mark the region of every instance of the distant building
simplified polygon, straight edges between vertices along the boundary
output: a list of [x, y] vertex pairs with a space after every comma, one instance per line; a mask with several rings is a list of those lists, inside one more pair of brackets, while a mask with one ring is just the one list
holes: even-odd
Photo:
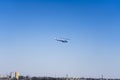
[[17, 72], [15, 72], [15, 78], [18, 80], [19, 78], [19, 73]]
[[17, 80], [19, 79], [19, 73], [17, 72], [11, 72], [9, 78]]
[[10, 74], [10, 78], [14, 78], [15, 76], [15, 72], [11, 72]]
[[10, 76], [6, 75], [0, 75], [0, 78], [8, 78]]

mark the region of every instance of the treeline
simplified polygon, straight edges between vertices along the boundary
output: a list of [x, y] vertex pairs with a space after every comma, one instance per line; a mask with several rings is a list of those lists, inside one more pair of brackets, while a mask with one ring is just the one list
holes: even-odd
[[19, 80], [120, 80], [120, 79], [112, 79], [100, 78], [64, 78], [60, 77], [62, 78], [49, 77], [33, 77], [25, 76], [27, 77], [23, 76], [21, 76], [20, 75]]
[[27, 77], [21, 76], [19, 76], [19, 80], [67, 80], [64, 78], [60, 78], [48, 77], [31, 77], [25, 76]]

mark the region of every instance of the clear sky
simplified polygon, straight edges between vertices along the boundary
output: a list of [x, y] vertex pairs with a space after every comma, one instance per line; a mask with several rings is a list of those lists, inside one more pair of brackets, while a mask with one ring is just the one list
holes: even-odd
[[[0, 0], [0, 73], [4, 74], [8, 73], [12, 71], [19, 71], [21, 75], [40, 76], [65, 76], [67, 73], [69, 76], [86, 77], [100, 77], [102, 73], [106, 77], [120, 78], [120, 0]], [[59, 37], [70, 38], [70, 42], [66, 44], [55, 41], [53, 37]]]

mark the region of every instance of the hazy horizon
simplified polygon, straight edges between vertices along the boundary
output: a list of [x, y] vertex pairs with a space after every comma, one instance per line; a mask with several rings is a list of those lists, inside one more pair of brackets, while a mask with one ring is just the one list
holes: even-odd
[[[34, 76], [33, 75], [39, 76], [41, 75], [52, 76], [66, 76], [67, 73], [69, 76], [84, 77], [101, 77], [101, 73], [105, 77], [120, 78], [120, 21], [120, 0], [0, 0], [0, 66], [0, 73], [8, 73], [13, 71], [17, 71], [21, 74]], [[65, 44], [54, 40], [55, 37], [69, 38], [71, 40]]]

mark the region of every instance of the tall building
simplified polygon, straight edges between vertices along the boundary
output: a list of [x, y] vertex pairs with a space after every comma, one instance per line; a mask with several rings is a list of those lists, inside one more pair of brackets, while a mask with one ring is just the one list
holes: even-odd
[[15, 78], [18, 80], [19, 78], [19, 73], [17, 72], [15, 72]]
[[10, 78], [14, 78], [15, 76], [15, 72], [11, 72], [10, 74]]

